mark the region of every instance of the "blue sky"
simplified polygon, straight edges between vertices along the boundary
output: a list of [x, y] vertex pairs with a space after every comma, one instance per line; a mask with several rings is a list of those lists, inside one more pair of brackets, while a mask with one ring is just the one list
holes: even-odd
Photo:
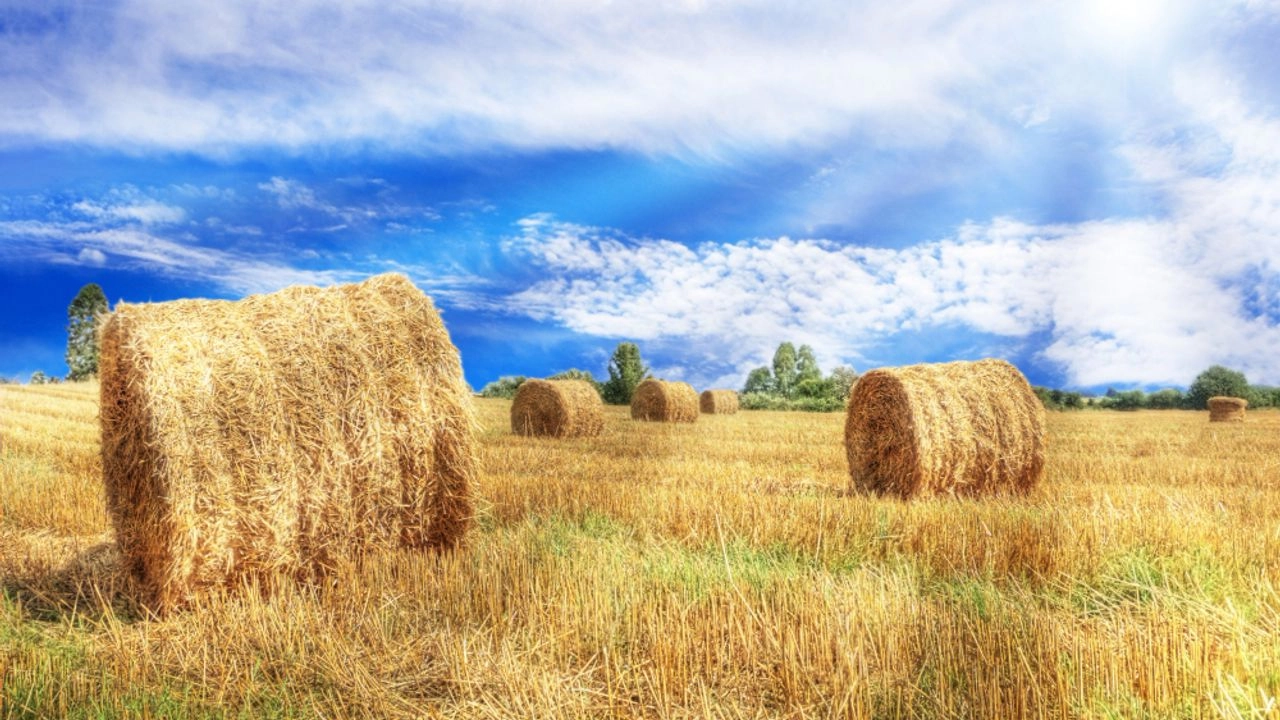
[[35, 370], [64, 374], [66, 306], [84, 282], [99, 282], [112, 302], [241, 296], [294, 284], [344, 282], [387, 271], [405, 272], [439, 304], [474, 387], [508, 373], [541, 376], [574, 366], [601, 374], [618, 341], [634, 340], [659, 376], [736, 388], [784, 340], [813, 345], [824, 369], [998, 356], [1016, 362], [1034, 383], [1082, 389], [1184, 385], [1211, 363], [1242, 369], [1254, 383], [1280, 382], [1280, 1], [1225, 2], [814, 2], [796, 11], [771, 2], [565, 2], [297, 3], [114, 1], [91, 3], [19, 2], [0, 7], [0, 376], [24, 379]]

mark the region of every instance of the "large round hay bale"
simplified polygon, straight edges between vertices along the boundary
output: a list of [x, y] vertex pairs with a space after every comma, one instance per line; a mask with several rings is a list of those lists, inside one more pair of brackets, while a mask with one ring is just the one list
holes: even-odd
[[510, 412], [512, 433], [519, 435], [565, 437], [588, 437], [600, 435], [604, 422], [602, 400], [596, 388], [590, 383], [583, 380], [546, 380], [530, 379], [521, 384], [514, 397]]
[[699, 405], [698, 394], [691, 385], [681, 382], [670, 382], [650, 378], [643, 381], [635, 389], [631, 405], [631, 415], [633, 419], [649, 421], [674, 422], [695, 422], [699, 414]]
[[238, 301], [184, 300], [152, 304], [120, 304], [106, 320], [100, 336], [101, 449], [106, 498], [121, 554], [146, 594], [145, 601], [160, 613], [185, 604], [199, 590], [282, 573], [300, 578], [321, 576], [338, 564], [371, 551], [394, 547], [449, 547], [458, 541], [471, 520], [470, 483], [476, 470], [471, 402], [457, 352], [431, 300], [402, 275], [381, 275], [360, 283], [327, 288], [295, 287]]
[[845, 440], [853, 490], [906, 497], [927, 494], [979, 495], [1001, 490], [1027, 491], [1040, 479], [1044, 462], [1044, 408], [1021, 373], [1006, 361], [988, 359], [975, 362], [954, 362], [872, 370], [861, 377], [851, 391], [847, 409]]
[[1246, 410], [1248, 403], [1246, 399], [1224, 396], [1216, 396], [1208, 399], [1207, 404], [1210, 414], [1210, 422], [1241, 422], [1245, 421]]
[[728, 389], [710, 389], [702, 392], [700, 396], [700, 411], [705, 414], [733, 414], [739, 412], [739, 399], [736, 391]]

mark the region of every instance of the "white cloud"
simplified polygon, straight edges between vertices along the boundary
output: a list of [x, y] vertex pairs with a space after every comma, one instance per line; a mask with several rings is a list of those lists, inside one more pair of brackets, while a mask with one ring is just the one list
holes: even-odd
[[77, 256], [78, 261], [82, 264], [101, 267], [105, 265], [107, 260], [106, 254], [97, 248], [89, 247], [81, 248], [81, 250]]
[[95, 200], [84, 199], [72, 204], [70, 209], [80, 215], [100, 221], [133, 222], [149, 225], [161, 225], [182, 223], [186, 218], [186, 213], [183, 208], [167, 204], [149, 197], [130, 184], [110, 190], [103, 198]]
[[[165, 0], [129, 0], [90, 11], [28, 4], [25, 13], [61, 15], [60, 32], [10, 33], [0, 44], [0, 133], [11, 142], [51, 140], [220, 152], [236, 148], [368, 141], [445, 152], [485, 147], [618, 147], [648, 152], [718, 153], [761, 147], [813, 146], [852, 135], [883, 145], [938, 146], [956, 138], [978, 138], [1020, 106], [1039, 107], [1048, 82], [1067, 93], [1111, 100], [1133, 81], [1117, 64], [1129, 60], [1098, 52], [1143, 39], [1143, 56], [1164, 59], [1185, 29], [1201, 30], [1184, 3], [1162, 4], [1159, 13], [1091, 15], [1070, 3], [1025, 3], [1009, 0], [959, 4], [946, 0], [808, 3], [803, 9], [752, 0], [696, 4], [561, 2], [531, 7], [515, 0], [340, 4], [311, 0], [269, 7], [247, 0], [188, 2], [176, 7]], [[1117, 29], [1118, 42], [1098, 42], [1099, 27]]]
[[51, 221], [0, 221], [0, 235], [6, 239], [0, 246], [0, 260], [7, 262], [34, 261], [102, 265], [111, 257], [114, 269], [141, 271], [183, 280], [213, 283], [235, 293], [267, 292], [292, 284], [311, 284], [326, 285], [359, 277], [366, 273], [337, 270], [310, 270], [293, 267], [283, 260], [254, 256], [199, 244], [194, 238], [177, 239], [160, 235], [142, 227], [99, 227], [81, 223], [63, 223]]
[[[506, 311], [560, 324], [583, 334], [656, 342], [675, 349], [722, 378], [741, 377], [748, 368], [765, 362], [776, 343], [783, 339], [814, 345], [824, 366], [847, 361], [859, 366], [866, 351], [891, 345], [902, 332], [981, 333], [1018, 339], [1043, 331], [1051, 337], [1042, 357], [1063, 366], [1070, 384], [1084, 386], [1131, 382], [1182, 384], [1216, 361], [1243, 369], [1256, 381], [1280, 381], [1280, 327], [1246, 311], [1233, 287], [1235, 265], [1222, 265], [1190, 248], [1206, 249], [1176, 223], [1155, 221], [1112, 221], [1037, 227], [1002, 219], [962, 227], [953, 237], [900, 250], [840, 246], [818, 240], [766, 239], [735, 243], [708, 243], [692, 248], [664, 240], [633, 240], [540, 216], [522, 222], [522, 234], [508, 242], [508, 251], [521, 253], [549, 276], [507, 298]], [[700, 357], [698, 348], [714, 348], [717, 357]], [[1269, 271], [1269, 282], [1280, 283], [1280, 273]]]

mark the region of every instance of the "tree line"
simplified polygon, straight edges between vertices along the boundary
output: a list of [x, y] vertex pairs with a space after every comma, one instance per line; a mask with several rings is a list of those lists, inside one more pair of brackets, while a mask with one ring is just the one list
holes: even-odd
[[1215, 365], [1198, 374], [1186, 391], [1176, 388], [1166, 388], [1148, 393], [1137, 389], [1120, 391], [1112, 388], [1100, 397], [1089, 397], [1080, 393], [1035, 386], [1033, 390], [1048, 410], [1067, 410], [1093, 408], [1131, 411], [1143, 409], [1180, 409], [1205, 410], [1209, 397], [1222, 396], [1244, 398], [1252, 408], [1280, 407], [1280, 387], [1250, 384], [1242, 372], [1219, 365]]
[[[858, 374], [851, 366], [840, 365], [824, 376], [811, 346], [782, 342], [776, 349], [771, 364], [750, 370], [739, 395], [742, 409], [841, 411]], [[1091, 408], [1119, 410], [1160, 409], [1205, 409], [1210, 396], [1227, 396], [1247, 399], [1251, 408], [1280, 407], [1280, 387], [1250, 384], [1243, 373], [1217, 364], [1200, 373], [1185, 391], [1172, 387], [1151, 392], [1111, 389], [1097, 398], [1079, 392], [1033, 386], [1033, 391], [1048, 410], [1070, 410]], [[101, 286], [91, 282], [81, 288], [68, 307], [66, 364], [68, 368], [67, 380], [76, 381], [96, 376], [98, 368], [97, 325], [110, 307]], [[607, 366], [608, 380], [598, 380], [588, 371], [573, 368], [554, 374], [549, 378], [582, 380], [593, 384], [607, 404], [627, 405], [640, 382], [652, 376], [635, 343], [622, 341], [615, 349]], [[480, 396], [512, 398], [526, 376], [505, 376], [484, 386]], [[61, 381], [38, 370], [29, 378], [32, 384]]]

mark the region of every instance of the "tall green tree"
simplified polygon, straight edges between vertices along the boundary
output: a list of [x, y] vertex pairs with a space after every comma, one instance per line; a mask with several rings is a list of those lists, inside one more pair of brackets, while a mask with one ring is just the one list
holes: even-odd
[[796, 364], [797, 376], [797, 383], [803, 383], [807, 381], [813, 382], [822, 380], [822, 373], [817, 362], [814, 351], [809, 345], [801, 345], [797, 352], [797, 360]]
[[1220, 365], [1214, 365], [1199, 374], [1193, 382], [1185, 396], [1188, 409], [1206, 410], [1208, 398], [1216, 396], [1247, 398], [1249, 390], [1249, 385], [1244, 374]]
[[761, 366], [750, 371], [748, 375], [742, 391], [744, 394], [751, 393], [772, 393], [774, 390], [774, 380], [770, 368], [765, 366]]
[[622, 342], [615, 349], [608, 366], [609, 379], [604, 383], [601, 389], [602, 397], [606, 403], [622, 405], [630, 403], [636, 386], [649, 376], [649, 370], [643, 363], [638, 346], [634, 343]]
[[778, 393], [787, 398], [793, 398], [799, 377], [796, 350], [792, 342], [783, 342], [778, 347], [773, 358], [773, 368], [775, 387]]
[[66, 360], [69, 369], [68, 380], [84, 380], [98, 373], [99, 353], [97, 338], [97, 329], [99, 320], [108, 310], [107, 299], [100, 286], [95, 283], [91, 283], [82, 287], [68, 307], [68, 335]]
[[840, 365], [833, 369], [827, 380], [832, 396], [843, 402], [847, 400], [851, 389], [859, 376], [852, 366]]

